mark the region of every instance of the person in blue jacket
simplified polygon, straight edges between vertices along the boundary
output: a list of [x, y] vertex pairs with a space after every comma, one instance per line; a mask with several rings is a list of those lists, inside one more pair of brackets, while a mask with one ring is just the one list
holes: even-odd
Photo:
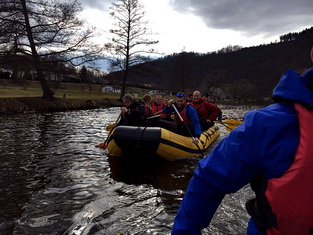
[[[273, 98], [275, 103], [268, 106], [262, 109], [247, 112], [244, 117], [244, 123], [234, 130], [217, 145], [206, 158], [200, 160], [187, 189], [184, 197], [176, 216], [172, 230], [172, 234], [190, 234], [194, 235], [201, 234], [201, 229], [206, 228], [210, 223], [219, 205], [226, 194], [234, 193], [249, 183], [250, 183], [258, 198], [258, 189], [262, 189], [261, 183], [258, 179], [263, 178], [269, 180], [282, 176], [293, 163], [296, 151], [298, 147], [300, 134], [298, 117], [295, 108], [295, 103], [307, 106], [313, 107], [313, 67], [300, 75], [293, 70], [287, 70], [281, 78], [278, 84], [273, 91]], [[247, 234], [265, 234], [267, 227], [259, 226], [263, 223], [267, 223], [261, 220], [270, 216], [252, 216], [256, 212], [266, 207], [259, 206], [260, 208], [255, 207], [253, 203], [247, 203], [247, 210], [252, 217], [248, 223]], [[313, 201], [313, 195], [311, 197]]]
[[201, 136], [201, 127], [200, 122], [198, 116], [197, 110], [193, 107], [191, 103], [186, 102], [186, 98], [184, 93], [180, 92], [179, 91], [176, 95], [176, 100], [170, 100], [167, 105], [163, 108], [163, 112], [168, 115], [173, 114], [175, 124], [177, 125], [176, 132], [176, 133], [187, 136], [193, 137], [193, 142], [198, 145], [200, 134]]

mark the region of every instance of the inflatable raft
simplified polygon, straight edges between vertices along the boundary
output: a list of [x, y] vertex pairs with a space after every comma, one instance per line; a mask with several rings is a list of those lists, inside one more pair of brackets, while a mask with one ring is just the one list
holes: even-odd
[[145, 127], [123, 126], [115, 127], [108, 138], [107, 147], [110, 154], [119, 156], [122, 155], [151, 155], [156, 154], [167, 160], [171, 160], [188, 157], [202, 156], [212, 143], [219, 135], [220, 132], [217, 126], [214, 126], [205, 131], [201, 134], [199, 144], [197, 145], [193, 143], [191, 137], [182, 136], [160, 127]]

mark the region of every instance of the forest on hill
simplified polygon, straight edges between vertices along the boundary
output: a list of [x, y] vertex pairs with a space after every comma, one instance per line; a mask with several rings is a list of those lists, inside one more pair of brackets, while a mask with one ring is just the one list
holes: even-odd
[[[313, 27], [300, 32], [294, 33], [290, 33], [280, 36], [280, 41], [278, 42], [252, 47], [242, 48], [238, 46], [230, 46], [217, 52], [202, 54], [191, 52], [183, 52], [167, 56], [156, 60], [131, 67], [128, 79], [129, 86], [138, 85], [151, 85], [152, 88], [165, 91], [182, 91], [187, 93], [196, 90], [203, 92], [207, 92], [212, 96], [219, 98], [229, 98], [239, 100], [258, 100], [270, 97], [273, 89], [286, 69], [293, 69], [300, 73], [313, 66], [310, 57], [310, 52], [313, 45]], [[119, 82], [122, 76], [119, 72], [108, 74], [107, 78], [112, 82]]]

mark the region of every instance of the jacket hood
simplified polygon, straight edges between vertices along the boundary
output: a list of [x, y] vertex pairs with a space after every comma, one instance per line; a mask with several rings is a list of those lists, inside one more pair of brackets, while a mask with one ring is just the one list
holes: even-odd
[[274, 88], [273, 93], [273, 98], [275, 99], [276, 98], [283, 99], [306, 105], [313, 105], [313, 92], [308, 89], [309, 84], [313, 82], [313, 68], [311, 68], [300, 75], [295, 72], [294, 70], [288, 70], [284, 73], [276, 87]]

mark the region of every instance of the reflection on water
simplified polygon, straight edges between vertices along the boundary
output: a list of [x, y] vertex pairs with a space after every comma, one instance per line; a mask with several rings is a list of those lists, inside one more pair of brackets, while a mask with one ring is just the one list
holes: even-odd
[[[186, 159], [174, 161], [167, 161], [157, 158], [153, 158], [148, 161], [130, 161], [118, 157], [108, 156], [106, 151], [95, 147], [107, 137], [106, 126], [115, 122], [118, 112], [116, 108], [110, 109], [55, 113], [49, 114], [25, 114], [6, 116], [0, 116], [0, 175], [1, 208], [0, 223], [0, 234], [152, 234], [170, 234], [174, 218], [187, 186], [200, 158]], [[248, 217], [244, 209], [245, 200], [251, 196], [251, 190], [247, 187], [235, 194], [227, 196], [220, 207], [209, 228], [205, 230], [203, 234], [244, 234]], [[224, 119], [242, 119], [244, 112], [255, 107], [231, 107], [222, 106]], [[221, 125], [221, 134], [214, 145], [229, 133]]]

